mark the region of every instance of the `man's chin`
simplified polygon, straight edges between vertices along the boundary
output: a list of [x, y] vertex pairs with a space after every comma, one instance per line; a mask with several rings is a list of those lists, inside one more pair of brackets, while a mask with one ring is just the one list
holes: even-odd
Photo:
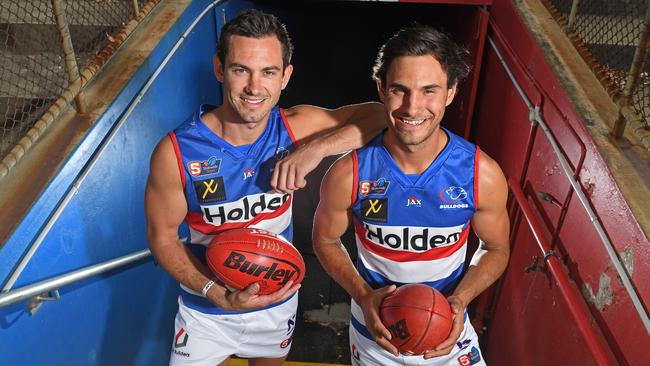
[[237, 108], [237, 113], [241, 121], [245, 123], [257, 123], [261, 121], [266, 116], [267, 116], [270, 110], [261, 111], [257, 110], [252, 111], [252, 110], [241, 108]]

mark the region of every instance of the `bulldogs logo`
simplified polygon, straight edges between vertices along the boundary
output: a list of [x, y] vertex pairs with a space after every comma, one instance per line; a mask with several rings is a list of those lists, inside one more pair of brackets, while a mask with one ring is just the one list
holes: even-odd
[[467, 199], [468, 195], [465, 189], [461, 187], [453, 186], [453, 185], [444, 190], [441, 190], [439, 195], [441, 200], [445, 202], [438, 207], [444, 209], [467, 208], [470, 206], [467, 203], [461, 202]]

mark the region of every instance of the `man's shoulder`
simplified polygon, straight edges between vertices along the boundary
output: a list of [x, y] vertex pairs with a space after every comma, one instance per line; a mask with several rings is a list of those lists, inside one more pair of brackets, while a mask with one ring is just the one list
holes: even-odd
[[312, 117], [317, 114], [324, 113], [326, 109], [319, 107], [311, 105], [297, 105], [287, 108], [282, 108], [284, 115], [288, 118], [292, 120], [300, 119], [304, 119]]
[[187, 126], [191, 125], [203, 116], [212, 112], [218, 108], [218, 106], [210, 104], [200, 104], [195, 110], [183, 118], [181, 122], [177, 124], [173, 131], [183, 128], [187, 128]]
[[443, 128], [450, 140], [449, 143], [451, 145], [455, 148], [459, 148], [473, 154], [477, 150], [477, 145], [458, 135], [445, 128]]

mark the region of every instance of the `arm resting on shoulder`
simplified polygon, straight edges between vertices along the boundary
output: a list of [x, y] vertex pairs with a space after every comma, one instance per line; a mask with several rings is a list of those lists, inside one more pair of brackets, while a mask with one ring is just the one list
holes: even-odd
[[342, 153], [361, 147], [386, 126], [383, 104], [375, 102], [350, 105], [331, 110], [313, 106], [300, 105], [286, 110], [285, 114], [296, 138], [298, 147], [293, 153], [277, 163], [273, 173], [271, 184], [276, 190], [289, 193], [306, 185], [305, 176], [310, 172], [326, 157]]

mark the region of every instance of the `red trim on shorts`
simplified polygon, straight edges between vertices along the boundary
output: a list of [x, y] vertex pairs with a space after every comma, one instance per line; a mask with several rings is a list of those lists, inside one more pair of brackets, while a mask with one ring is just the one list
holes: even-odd
[[290, 126], [288, 122], [288, 118], [286, 116], [283, 108], [279, 108], [280, 114], [285, 127], [286, 128], [291, 139], [294, 145], [295, 145], [297, 140], [296, 139]]
[[184, 168], [180, 151], [175, 133], [173, 131], [168, 133], [168, 135], [172, 143], [176, 157], [183, 189], [187, 188], [186, 187], [186, 181]]
[[480, 148], [476, 145], [476, 149], [474, 165], [474, 200], [475, 210], [478, 210], [478, 205], [479, 199], [478, 195], [479, 191], [479, 164]]
[[351, 205], [352, 207], [355, 203], [358, 197], [357, 198], [358, 182], [358, 158], [357, 151], [353, 150], [351, 154], [352, 159], [353, 163], [353, 183], [352, 187], [353, 189], [351, 197]]

